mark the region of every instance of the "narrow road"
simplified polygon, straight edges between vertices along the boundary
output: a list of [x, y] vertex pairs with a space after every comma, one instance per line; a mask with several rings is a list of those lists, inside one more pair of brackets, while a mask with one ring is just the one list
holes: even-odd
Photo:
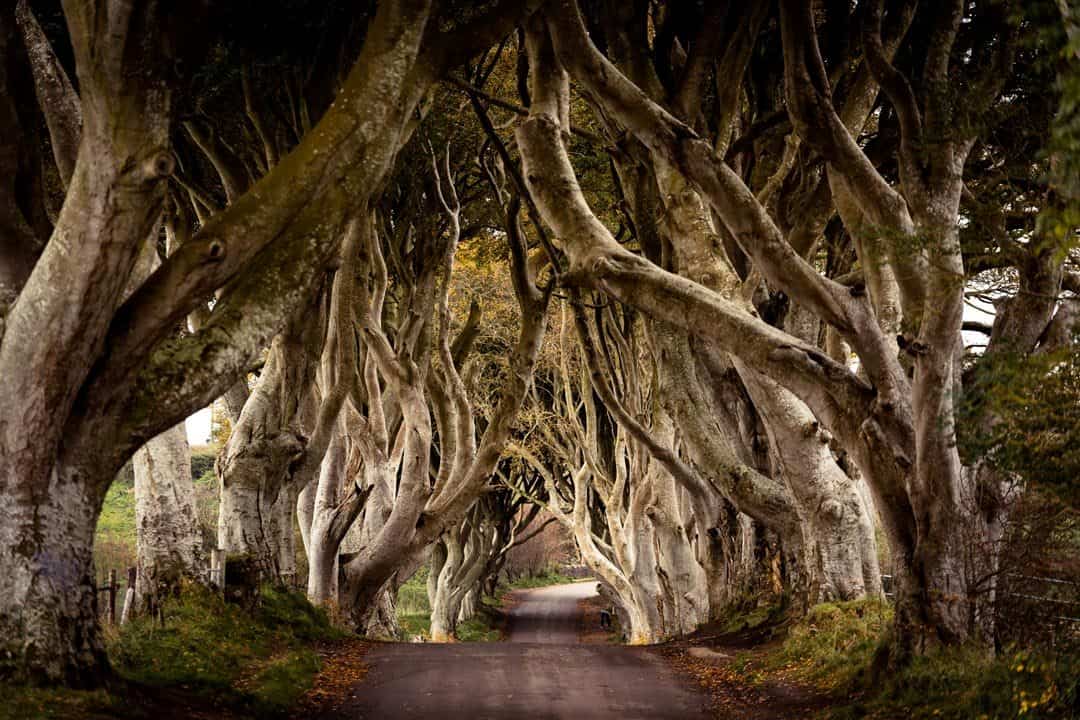
[[370, 669], [365, 680], [353, 689], [354, 698], [332, 716], [336, 720], [371, 720], [387, 718], [438, 718], [442, 720], [580, 720], [681, 719], [706, 718], [707, 698], [685, 680], [676, 676], [658, 655], [645, 648], [577, 644], [581, 619], [578, 601], [595, 593], [595, 583], [587, 582], [518, 592], [510, 616], [509, 642], [494, 643], [422, 644], [383, 644], [373, 647], [367, 657]]
[[559, 585], [514, 593], [515, 604], [510, 610], [509, 643], [535, 643], [572, 645], [577, 644], [581, 618], [577, 603], [596, 594], [596, 582], [589, 581], [564, 585]]

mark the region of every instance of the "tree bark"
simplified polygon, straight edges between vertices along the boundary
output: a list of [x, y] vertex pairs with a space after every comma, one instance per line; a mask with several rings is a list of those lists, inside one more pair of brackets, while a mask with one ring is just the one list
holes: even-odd
[[[140, 44], [124, 53], [127, 39], [159, 32], [157, 10], [103, 1], [83, 6], [70, 2], [65, 9], [79, 73], [84, 119], [82, 138], [69, 190], [51, 238], [7, 316], [5, 333], [0, 343], [0, 483], [6, 513], [0, 531], [9, 552], [0, 564], [0, 575], [14, 579], [13, 591], [5, 594], [0, 619], [8, 675], [30, 680], [89, 685], [108, 672], [96, 621], [92, 555], [94, 525], [113, 467], [99, 467], [94, 473], [78, 467], [80, 458], [60, 458], [67, 425], [78, 391], [101, 350], [110, 319], [120, 301], [137, 256], [158, 217], [172, 161], [168, 140], [169, 92], [162, 79], [162, 44]], [[97, 22], [94, 11], [110, 17], [109, 25]]]
[[63, 683], [72, 687], [95, 687], [108, 675], [109, 666], [97, 621], [97, 596], [92, 551], [99, 497], [86, 494], [84, 480], [63, 468], [58, 468], [31, 491], [9, 485], [0, 486], [0, 566], [5, 578], [5, 592], [0, 595], [0, 627], [4, 631], [5, 677], [37, 684]]
[[138, 607], [151, 610], [158, 607], [166, 596], [177, 589], [183, 578], [205, 583], [208, 576], [208, 557], [205, 553], [195, 507], [195, 488], [191, 473], [190, 454], [185, 425], [181, 423], [152, 440], [137, 452], [133, 459], [136, 505], [137, 562], [136, 602]]

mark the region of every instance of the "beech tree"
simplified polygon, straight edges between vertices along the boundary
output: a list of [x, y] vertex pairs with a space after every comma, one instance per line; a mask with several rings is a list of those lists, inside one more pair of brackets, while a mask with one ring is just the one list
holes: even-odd
[[[506, 34], [525, 5], [498, 4], [464, 22], [427, 21], [434, 15], [430, 2], [381, 3], [368, 24], [362, 46], [336, 97], [292, 151], [228, 207], [211, 218], [125, 301], [122, 297], [138, 253], [158, 223], [168, 180], [177, 166], [171, 151], [173, 68], [192, 51], [185, 41], [200, 37], [184, 25], [199, 20], [193, 8], [172, 8], [156, 2], [120, 3], [65, 1], [64, 14], [74, 55], [82, 123], [77, 156], [59, 214], [29, 274], [4, 273], [22, 279], [7, 313], [0, 352], [2, 540], [6, 549], [0, 562], [8, 587], [0, 607], [6, 674], [33, 680], [85, 685], [98, 683], [107, 668], [96, 619], [91, 554], [94, 524], [110, 480], [134, 450], [241, 381], [270, 339], [309, 295], [335, 256], [348, 219], [378, 185], [408, 131], [409, 119], [432, 83], [449, 67]], [[199, 331], [177, 337], [174, 326], [219, 289], [224, 289]], [[45, 103], [45, 115], [65, 110]]]
[[[797, 612], [820, 600], [881, 593], [874, 523], [885, 531], [896, 589], [895, 660], [957, 642], [991, 643], [999, 551], [1024, 472], [1008, 460], [1010, 408], [996, 402], [984, 369], [1075, 352], [1077, 324], [1075, 104], [1061, 103], [1065, 37], [1077, 24], [1057, 3], [782, 0], [777, 4], [631, 2], [392, 0], [370, 8], [290, 1], [266, 10], [296, 37], [280, 43], [243, 35], [226, 8], [157, 0], [63, 0], [61, 29], [23, 0], [0, 16], [0, 506], [2, 675], [37, 682], [97, 685], [108, 672], [94, 607], [93, 534], [105, 493], [119, 468], [135, 454], [143, 575], [199, 574], [179, 427], [190, 413], [223, 397], [234, 428], [215, 466], [222, 487], [218, 544], [274, 581], [294, 574], [293, 524], [299, 525], [309, 562], [308, 596], [337, 607], [358, 630], [392, 633], [394, 590], [430, 552], [436, 636], [446, 640], [524, 526], [510, 522], [524, 501], [550, 508], [623, 608], [636, 643], [690, 632], [755, 583], [775, 584]], [[476, 235], [497, 248], [517, 305], [499, 363], [472, 347], [489, 307], [451, 302], [459, 248]], [[996, 303], [991, 325], [964, 318], [972, 294]], [[1021, 42], [1050, 15], [1057, 20], [1046, 48]], [[466, 125], [474, 143], [459, 151], [437, 124]], [[560, 333], [545, 342], [549, 299], [562, 301]], [[985, 348], [965, 347], [965, 330], [986, 336]], [[989, 445], [965, 444], [959, 421]], [[293, 33], [301, 18], [319, 32]]]
[[[850, 87], [858, 90], [839, 111], [818, 47], [818, 34], [809, 3], [782, 2], [781, 23], [787, 107], [799, 142], [807, 144], [826, 161], [826, 182], [860, 259], [862, 277], [850, 286], [824, 276], [795, 249], [804, 226], [785, 233], [744, 181], [700, 134], [652, 99], [596, 49], [573, 2], [555, 3], [530, 30], [531, 112], [517, 132], [530, 191], [564, 246], [572, 278], [728, 351], [738, 361], [789, 389], [840, 442], [872, 489], [892, 547], [898, 586], [896, 639], [900, 656], [936, 645], [992, 636], [991, 592], [975, 587], [975, 579], [994, 575], [965, 566], [966, 548], [979, 544], [981, 561], [991, 569], [1002, 504], [993, 480], [961, 464], [956, 450], [952, 400], [961, 385], [955, 363], [960, 343], [964, 289], [963, 255], [957, 235], [964, 161], [979, 135], [974, 116], [997, 102], [1013, 56], [1016, 20], [997, 7], [977, 14], [970, 33], [960, 31], [965, 7], [958, 3], [946, 14], [927, 16], [921, 40], [930, 44], [919, 93], [889, 59], [910, 20], [910, 13], [892, 10], [892, 36], [882, 32], [882, 6], [874, 4], [862, 14], [861, 44], [866, 58]], [[860, 359], [857, 373], [792, 333], [779, 331], [708, 285], [666, 271], [619, 246], [585, 203], [565, 151], [567, 78], [565, 67], [606, 114], [659, 160], [677, 170], [710, 207], [718, 222], [765, 280], [832, 328]], [[900, 121], [900, 191], [876, 169], [857, 140], [877, 83], [881, 84]], [[1058, 303], [1056, 292], [1044, 298], [1045, 312], [1024, 317], [1044, 329]], [[967, 77], [963, 90], [948, 85], [953, 76]], [[961, 50], [980, 39], [974, 56]]]

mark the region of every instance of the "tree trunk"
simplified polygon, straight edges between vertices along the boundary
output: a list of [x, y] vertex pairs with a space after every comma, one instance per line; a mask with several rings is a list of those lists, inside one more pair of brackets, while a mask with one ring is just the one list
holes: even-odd
[[459, 608], [455, 601], [455, 577], [459, 574], [464, 557], [464, 551], [461, 543], [454, 537], [455, 531], [451, 531], [440, 543], [442, 550], [432, 553], [432, 562], [428, 577], [434, 577], [434, 582], [429, 584], [429, 601], [431, 608], [430, 638], [432, 642], [444, 643], [453, 641], [457, 623]]
[[195, 506], [195, 488], [191, 474], [190, 455], [184, 423], [180, 423], [150, 441], [134, 455], [133, 464], [135, 481], [137, 548], [137, 569], [136, 598], [137, 606], [151, 609], [158, 606], [165, 595], [174, 590], [183, 577], [202, 582], [206, 580], [208, 568]]
[[458, 617], [458, 622], [467, 622], [476, 616], [480, 602], [480, 592], [479, 585], [473, 585], [464, 595], [461, 601]]
[[220, 503], [218, 525], [218, 545], [230, 555], [246, 555], [257, 561], [265, 576], [278, 579], [283, 569], [283, 542], [290, 540], [285, 535], [285, 525], [291, 537], [292, 509], [279, 505], [279, 500], [286, 501], [291, 495], [286, 489], [294, 467], [303, 454], [306, 438], [296, 427], [300, 402], [312, 379], [308, 348], [310, 344], [303, 341], [301, 329], [293, 327], [275, 338], [265, 367], [215, 465], [220, 485]]
[[0, 485], [0, 574], [4, 579], [4, 590], [0, 595], [0, 654], [4, 659], [0, 672], [5, 679], [44, 684], [62, 683], [72, 687], [94, 687], [108, 675], [109, 667], [97, 619], [97, 607], [92, 549], [100, 498], [86, 492], [84, 479], [60, 467], [51, 473], [44, 487], [33, 493], [9, 484]]
[[311, 521], [307, 542], [308, 574], [307, 592], [310, 602], [319, 605], [324, 605], [331, 601], [336, 601], [337, 595], [338, 556], [340, 540], [329, 536], [330, 509], [335, 505], [345, 470], [345, 444], [343, 435], [337, 433], [324, 458], [320, 474], [313, 489], [304, 490], [313, 494]]

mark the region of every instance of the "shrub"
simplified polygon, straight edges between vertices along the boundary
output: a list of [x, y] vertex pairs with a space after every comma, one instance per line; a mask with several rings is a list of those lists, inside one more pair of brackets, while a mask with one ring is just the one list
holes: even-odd
[[836, 717], [860, 717], [870, 713], [873, 717], [896, 718], [940, 718], [946, 720], [1003, 720], [1017, 718], [1033, 720], [1063, 720], [1076, 717], [1080, 706], [1080, 667], [1075, 654], [1040, 654], [1030, 650], [1010, 649], [990, 659], [982, 648], [961, 647], [945, 649], [927, 656], [914, 658], [909, 666], [892, 675], [863, 702], [838, 713]]
[[912, 659], [908, 665], [887, 675], [877, 685], [871, 685], [870, 667], [881, 640], [890, 630], [893, 609], [887, 604], [873, 599], [816, 605], [805, 618], [790, 626], [783, 644], [762, 656], [760, 667], [788, 678], [810, 682], [832, 693], [838, 702], [831, 714], [832, 718], [930, 718], [950, 720], [1002, 720], [1008, 719], [1055, 720], [1076, 717], [1080, 701], [1080, 663], [1075, 652], [1010, 648], [991, 658], [984, 647], [953, 647]]
[[194, 447], [191, 450], [191, 469], [193, 478], [201, 478], [208, 473], [213, 477], [214, 471], [214, 465], [218, 452], [217, 447], [210, 445], [206, 446]]

